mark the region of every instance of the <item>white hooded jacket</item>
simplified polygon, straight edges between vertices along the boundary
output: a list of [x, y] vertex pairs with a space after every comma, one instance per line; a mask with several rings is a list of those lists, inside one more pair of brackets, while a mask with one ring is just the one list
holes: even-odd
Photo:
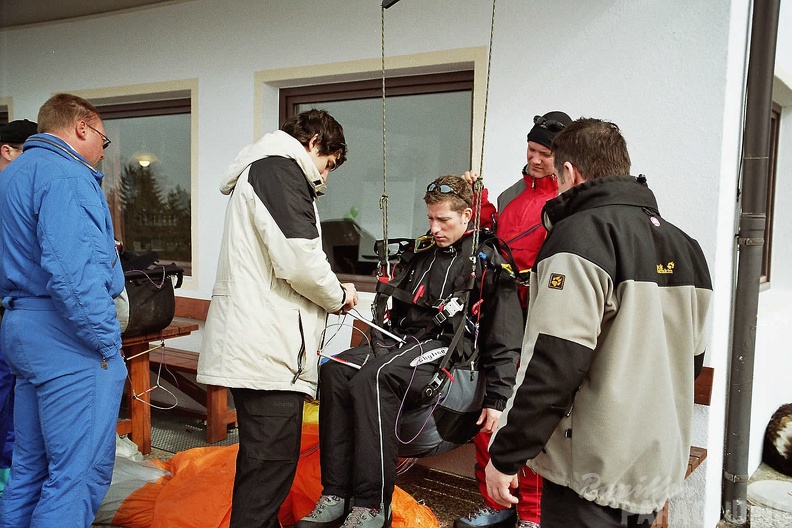
[[244, 148], [231, 165], [219, 189], [225, 194], [232, 194], [227, 209], [216, 279], [199, 357], [197, 380], [202, 383], [238, 388], [296, 391], [315, 396], [318, 377], [318, 351], [327, 313], [339, 310], [344, 303], [344, 292], [322, 249], [320, 223], [314, 199], [324, 186], [318, 170], [303, 146], [288, 133], [277, 131]]

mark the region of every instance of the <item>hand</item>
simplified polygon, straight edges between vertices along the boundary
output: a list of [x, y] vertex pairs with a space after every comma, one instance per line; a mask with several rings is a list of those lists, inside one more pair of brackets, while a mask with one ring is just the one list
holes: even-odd
[[499, 504], [505, 507], [511, 507], [519, 502], [518, 498], [510, 492], [510, 488], [517, 489], [518, 485], [518, 479], [517, 474], [513, 475], [507, 475], [502, 473], [495, 468], [490, 460], [485, 469], [487, 491], [490, 497]]
[[473, 184], [479, 177], [478, 173], [474, 171], [470, 170], [471, 171], [466, 171], [463, 175], [463, 177], [468, 184], [473, 185]]
[[354, 283], [342, 283], [341, 285], [345, 292], [345, 300], [344, 304], [341, 308], [336, 314], [342, 314], [346, 313], [356, 306], [358, 302], [358, 297], [356, 289]]
[[483, 408], [475, 425], [482, 425], [481, 431], [492, 433], [498, 429], [499, 419], [503, 412], [489, 408]]

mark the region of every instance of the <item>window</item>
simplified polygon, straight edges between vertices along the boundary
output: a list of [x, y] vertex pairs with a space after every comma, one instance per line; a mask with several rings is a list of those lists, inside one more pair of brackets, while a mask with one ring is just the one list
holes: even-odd
[[[393, 78], [386, 81], [386, 120], [388, 219], [388, 238], [412, 238], [424, 234], [428, 228], [425, 205], [422, 199], [427, 184], [439, 175], [460, 174], [471, 167], [471, 150], [474, 74], [472, 70], [447, 73]], [[373, 246], [375, 240], [382, 238], [382, 213], [379, 202], [383, 191], [382, 103], [381, 79], [280, 89], [280, 120], [311, 108], [325, 109], [343, 125], [348, 148], [348, 162], [329, 176], [326, 194], [317, 201], [322, 227], [323, 245], [334, 270], [341, 275], [348, 274], [360, 284], [374, 282], [361, 276], [373, 277], [377, 264]]]
[[0, 125], [4, 125], [11, 121], [11, 117], [12, 97], [8, 96], [0, 96]]
[[140, 253], [157, 252], [162, 262], [174, 262], [185, 270], [185, 275], [192, 275], [191, 160], [191, 98], [189, 90], [162, 94], [154, 94], [108, 99], [91, 99], [102, 117], [106, 134], [112, 141], [99, 168], [105, 175], [103, 186], [110, 208], [117, 238], [123, 242], [125, 250]]
[[764, 241], [761, 271], [761, 282], [767, 283], [770, 279], [771, 265], [774, 207], [776, 180], [777, 158], [779, 142], [779, 137], [781, 110], [781, 105], [774, 103], [771, 111], [770, 130], [769, 157], [767, 166], [766, 185], [766, 222], [764, 234]]

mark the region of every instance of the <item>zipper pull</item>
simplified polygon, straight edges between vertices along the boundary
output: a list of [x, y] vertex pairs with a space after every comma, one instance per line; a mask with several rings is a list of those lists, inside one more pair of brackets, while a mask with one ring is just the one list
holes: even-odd
[[108, 366], [106, 361], [105, 358], [102, 358], [101, 364], [101, 368], [105, 370], [107, 370]]

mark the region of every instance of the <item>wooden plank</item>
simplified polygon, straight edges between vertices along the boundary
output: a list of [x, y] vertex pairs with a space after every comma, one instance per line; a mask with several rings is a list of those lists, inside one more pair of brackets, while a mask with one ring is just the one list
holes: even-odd
[[173, 370], [193, 374], [197, 374], [197, 367], [199, 354], [197, 352], [167, 347], [153, 351], [150, 353], [150, 362], [152, 366], [161, 364]]
[[[229, 422], [229, 413], [227, 401], [228, 393], [228, 388], [208, 385], [207, 388], [205, 402], [207, 413], [207, 443], [213, 443], [227, 439], [227, 426]], [[232, 423], [236, 421], [236, 413], [234, 410], [233, 415]]]
[[690, 449], [688, 468], [685, 477], [686, 478], [700, 465], [703, 463], [707, 456], [707, 449], [701, 447], [693, 446]]
[[129, 389], [134, 397], [130, 397], [130, 412], [131, 424], [130, 437], [138, 446], [141, 453], [147, 456], [151, 451], [150, 394], [148, 390], [150, 386], [148, 355], [146, 351], [148, 343], [144, 342], [131, 345], [124, 345], [124, 356], [133, 359], [127, 360], [128, 375], [130, 380]]
[[712, 389], [714, 374], [714, 369], [711, 367], [704, 367], [695, 381], [694, 390], [694, 403], [702, 405], [709, 406], [711, 402]]
[[175, 320], [167, 327], [159, 331], [130, 337], [122, 337], [122, 347], [125, 348], [138, 345], [159, 342], [165, 339], [187, 335], [199, 329], [199, 325], [193, 322], [182, 320]]
[[160, 363], [173, 371], [173, 375], [178, 381], [177, 386], [186, 396], [206, 407], [207, 443], [213, 443], [227, 439], [227, 424], [236, 424], [237, 419], [236, 410], [228, 408], [228, 388], [219, 386], [210, 385], [202, 386], [184, 377], [179, 373], [197, 374], [197, 367], [199, 354], [197, 352], [166, 347], [160, 351], [156, 351], [150, 354], [150, 369], [157, 373]]
[[132, 431], [132, 420], [128, 418], [123, 419], [119, 419], [117, 423], [117, 435], [122, 436], [120, 435], [130, 434]]
[[667, 500], [664, 507], [659, 511], [651, 528], [668, 528], [668, 519], [669, 503]]
[[201, 321], [206, 321], [210, 302], [209, 300], [201, 299], [197, 299], [175, 296], [175, 316], [198, 320]]
[[350, 341], [350, 347], [353, 348], [359, 346], [364, 343], [366, 339], [365, 334], [369, 331], [369, 326], [364, 322], [354, 318], [353, 323], [352, 333]]

